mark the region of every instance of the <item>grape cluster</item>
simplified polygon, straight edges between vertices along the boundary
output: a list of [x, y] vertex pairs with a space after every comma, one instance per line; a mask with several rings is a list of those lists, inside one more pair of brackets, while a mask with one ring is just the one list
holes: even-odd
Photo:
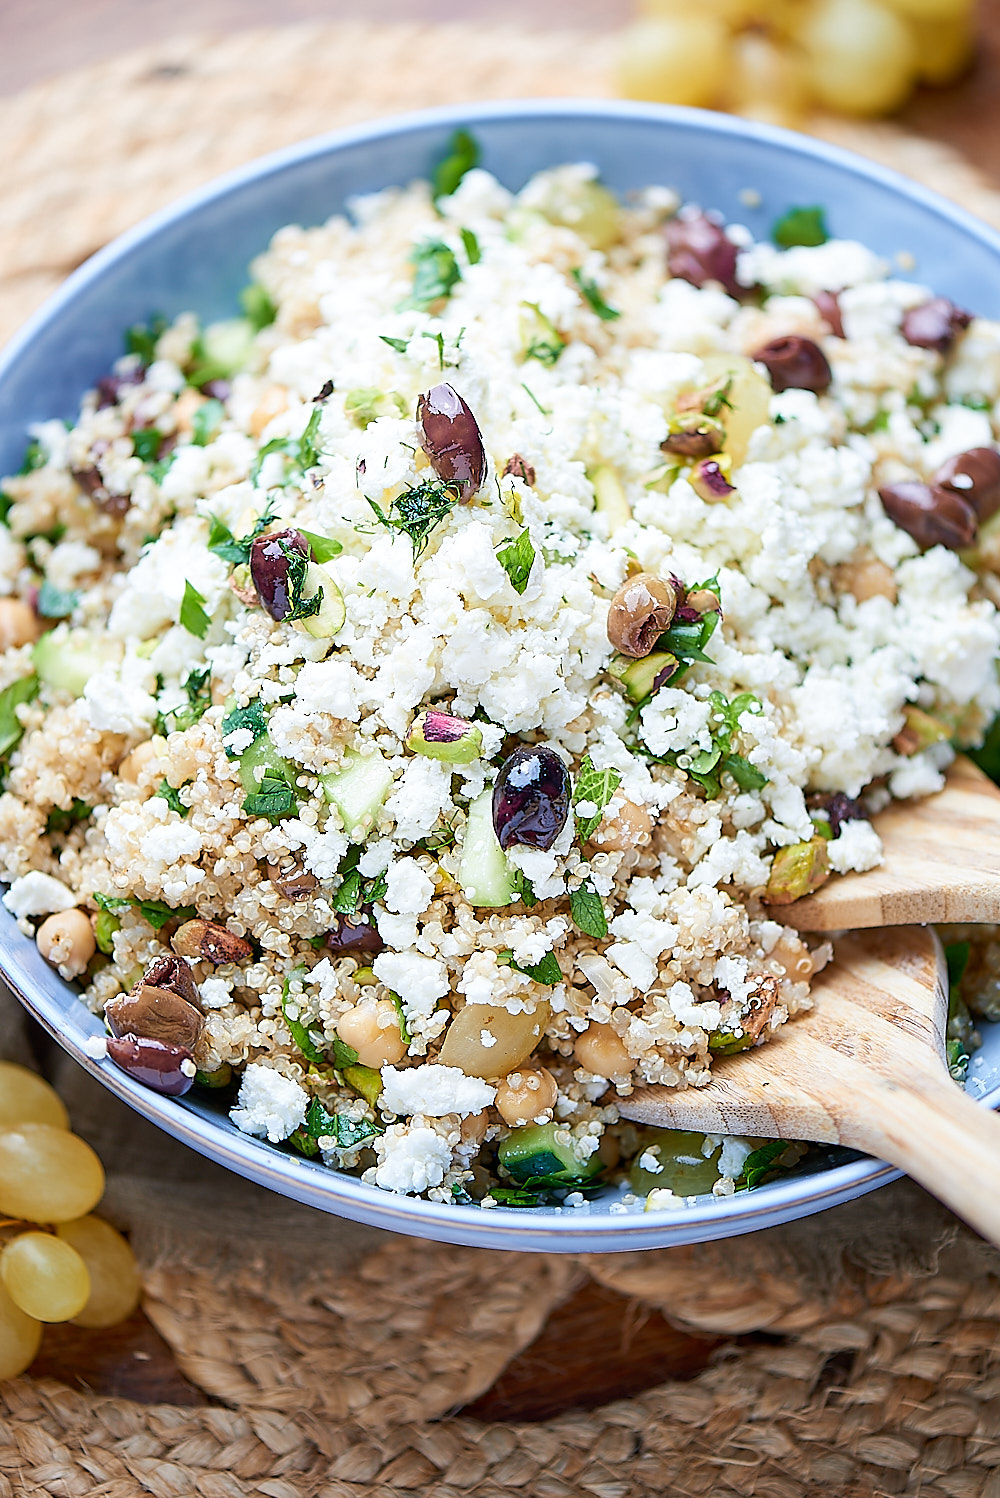
[[138, 1303], [140, 1284], [134, 1258], [126, 1241], [109, 1224], [90, 1214], [104, 1191], [104, 1170], [91, 1146], [70, 1132], [67, 1112], [60, 1098], [42, 1078], [20, 1066], [0, 1061], [0, 1380], [18, 1375], [34, 1360], [41, 1338], [43, 1322], [72, 1321], [86, 1328], [108, 1327], [129, 1316]]
[[918, 81], [942, 86], [958, 77], [971, 60], [974, 42], [974, 0], [699, 0], [638, 0], [640, 16], [623, 34], [619, 59], [619, 89], [628, 97], [688, 105], [725, 108], [754, 119], [795, 127], [810, 106], [858, 116], [879, 116], [900, 107]]

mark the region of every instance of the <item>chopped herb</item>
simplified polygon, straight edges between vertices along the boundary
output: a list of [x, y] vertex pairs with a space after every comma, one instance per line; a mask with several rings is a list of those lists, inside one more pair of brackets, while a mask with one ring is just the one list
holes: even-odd
[[154, 314], [148, 324], [135, 323], [128, 328], [125, 335], [125, 347], [127, 353], [138, 356], [143, 366], [147, 366], [153, 362], [156, 356], [156, 344], [167, 328], [166, 318], [159, 314]]
[[108, 911], [99, 910], [93, 924], [95, 942], [99, 951], [104, 955], [109, 956], [113, 954], [113, 938], [116, 932], [121, 929], [121, 923], [117, 916]]
[[266, 529], [273, 519], [272, 505], [270, 501], [264, 512], [256, 521], [250, 532], [242, 538], [235, 538], [227, 525], [218, 517], [214, 515], [210, 516], [210, 531], [207, 544], [210, 551], [232, 565], [242, 565], [248, 563], [253, 540]]
[[512, 894], [514, 899], [520, 901], [530, 908], [534, 906], [537, 902], [533, 887], [529, 879], [519, 869], [515, 869], [512, 878]]
[[392, 501], [387, 515], [371, 498], [368, 502], [383, 525], [409, 536], [415, 559], [420, 556], [426, 547], [431, 532], [450, 515], [458, 499], [456, 491], [438, 480], [425, 480], [406, 490]]
[[960, 398], [957, 403], [971, 410], [988, 413], [993, 410], [993, 402], [985, 396], [980, 394], [970, 394]]
[[789, 1147], [790, 1141], [778, 1139], [769, 1141], [751, 1153], [746, 1159], [738, 1183], [749, 1191], [754, 1189], [782, 1170], [780, 1158]]
[[33, 673], [12, 683], [0, 693], [0, 760], [4, 760], [19, 741], [24, 731], [16, 713], [17, 707], [33, 700], [37, 695], [39, 688], [39, 677]]
[[18, 471], [21, 476], [35, 471], [45, 466], [47, 459], [47, 453], [38, 439], [31, 439], [26, 446], [24, 458]]
[[798, 246], [815, 247], [826, 243], [829, 239], [824, 210], [821, 206], [801, 206], [791, 208], [773, 224], [771, 235], [774, 242], [785, 249]]
[[743, 757], [737, 754], [732, 753], [725, 756], [722, 763], [722, 768], [732, 776], [742, 791], [761, 790], [767, 783], [768, 777]]
[[602, 900], [588, 883], [584, 883], [578, 888], [570, 893], [570, 911], [572, 920], [580, 931], [596, 939], [602, 939], [608, 935], [607, 921]]
[[214, 439], [225, 415], [224, 407], [221, 401], [213, 398], [205, 401], [195, 412], [192, 422], [192, 444], [205, 447]]
[[553, 986], [563, 981], [564, 977], [557, 958], [553, 952], [547, 952], [537, 964], [522, 964], [515, 961], [510, 950], [498, 953], [498, 961], [503, 965], [509, 966], [538, 982], [549, 986]]
[[521, 596], [525, 592], [535, 557], [535, 551], [529, 531], [526, 527], [516, 538], [498, 548], [497, 557], [506, 572], [515, 591]]
[[576, 822], [578, 836], [581, 842], [586, 842], [593, 834], [601, 822], [603, 812], [612, 799], [621, 782], [621, 774], [615, 769], [596, 770], [588, 753], [583, 759], [576, 781], [574, 793], [574, 805], [587, 801], [597, 806], [597, 812], [585, 817], [577, 815]]
[[345, 856], [338, 870], [342, 880], [332, 899], [333, 910], [340, 914], [354, 916], [360, 906], [368, 906], [384, 898], [387, 890], [386, 876], [384, 872], [369, 878], [363, 877], [357, 866], [362, 852], [360, 845], [353, 845]]
[[319, 429], [322, 418], [322, 407], [317, 405], [312, 412], [301, 436], [297, 438], [275, 438], [264, 445], [259, 451], [250, 469], [250, 481], [256, 486], [265, 458], [278, 452], [286, 458], [286, 465], [282, 483], [286, 483], [293, 471], [303, 474], [318, 463], [321, 450], [318, 446]]
[[72, 827], [90, 816], [93, 808], [78, 798], [73, 798], [70, 809], [52, 807], [46, 819], [45, 830], [47, 834], [64, 834], [70, 831]]
[[221, 732], [227, 757], [232, 760], [238, 759], [248, 746], [238, 752], [225, 744], [225, 739], [237, 731], [248, 730], [252, 734], [251, 743], [255, 742], [267, 732], [267, 722], [260, 700], [255, 699], [245, 708], [234, 708], [224, 718], [221, 725]]
[[481, 259], [481, 251], [477, 237], [471, 229], [464, 227], [459, 231], [469, 264], [474, 265], [479, 263]]
[[0, 524], [7, 525], [10, 510], [15, 501], [6, 491], [0, 490]]
[[442, 372], [445, 366], [444, 355], [444, 336], [442, 332], [438, 331], [438, 333], [424, 332], [420, 335], [435, 342], [438, 350], [439, 368]]
[[[149, 465], [147, 471], [149, 476], [155, 483], [160, 484], [177, 457], [177, 449], [172, 449], [164, 457]], [[148, 539], [156, 539], [151, 537]]]
[[479, 163], [480, 151], [477, 141], [467, 130], [460, 128], [454, 132], [448, 144], [447, 153], [434, 168], [432, 174], [433, 201], [437, 204], [440, 198], [453, 195], [467, 173]]
[[293, 1040], [307, 1060], [313, 1065], [322, 1067], [327, 1065], [327, 1057], [314, 1040], [308, 1028], [297, 1016], [293, 1017], [289, 1012], [290, 992], [292, 983], [297, 980], [300, 986], [306, 971], [305, 965], [298, 965], [283, 981], [281, 1003], [282, 1013]]
[[277, 314], [277, 308], [263, 286], [255, 282], [246, 286], [240, 294], [240, 301], [243, 313], [256, 333], [273, 323]]
[[37, 597], [36, 608], [39, 615], [46, 618], [59, 619], [70, 616], [77, 605], [80, 595], [78, 590], [60, 590], [46, 578], [40, 586]]
[[566, 340], [553, 323], [534, 303], [525, 302], [521, 305], [519, 320], [524, 360], [533, 359], [550, 368], [557, 362], [565, 347]]
[[437, 301], [450, 295], [451, 290], [461, 279], [461, 273], [454, 252], [440, 240], [428, 240], [413, 247], [411, 258], [414, 268], [414, 279], [411, 293], [403, 307], [426, 311]]
[[201, 639], [205, 637], [211, 621], [209, 615], [204, 608], [205, 600], [204, 596], [187, 579], [179, 613], [179, 622], [183, 628], [193, 635]]
[[182, 818], [186, 818], [190, 810], [180, 799], [179, 790], [171, 786], [168, 781], [164, 778], [154, 796], [164, 799], [170, 808], [179, 814]]
[[551, 411], [543, 406], [526, 383], [521, 382], [522, 387], [538, 410], [543, 416], [551, 416]]
[[159, 931], [170, 921], [174, 919], [184, 922], [195, 917], [197, 913], [195, 906], [172, 908], [164, 902], [133, 897], [107, 896], [96, 891], [92, 897], [100, 910], [113, 913], [130, 907], [136, 909], [155, 930]]
[[163, 435], [155, 426], [132, 431], [131, 437], [134, 455], [144, 463], [152, 462], [157, 458], [163, 439]]
[[188, 698], [187, 705], [174, 709], [171, 715], [174, 731], [184, 731], [200, 720], [211, 706], [210, 667], [192, 668], [185, 679], [183, 686]]
[[394, 992], [390, 991], [389, 996], [396, 1010], [399, 1024], [400, 1034], [404, 1044], [409, 1045], [412, 1038], [407, 1025], [405, 1012], [402, 1000], [400, 996]]
[[265, 769], [257, 790], [246, 795], [242, 805], [243, 811], [252, 816], [262, 816], [275, 820], [288, 813], [294, 808], [296, 801], [294, 790], [280, 773], [273, 769]]
[[382, 341], [399, 353], [404, 354], [407, 352], [409, 340], [393, 337], [386, 335], [379, 335]]
[[[367, 1139], [372, 1138], [383, 1132], [379, 1125], [367, 1119], [353, 1120], [344, 1114], [331, 1114], [318, 1098], [312, 1098], [303, 1124], [295, 1135], [303, 1135], [318, 1150], [317, 1140], [325, 1138], [331, 1139], [342, 1149], [354, 1148]], [[307, 1155], [311, 1152], [303, 1147], [292, 1135], [289, 1142], [293, 1143]]]
[[603, 321], [615, 320], [621, 316], [620, 310], [612, 306], [605, 301], [597, 285], [594, 281], [584, 277], [582, 270], [578, 267], [574, 267], [571, 274], [585, 300], [598, 317]]
[[297, 527], [300, 533], [305, 539], [309, 545], [314, 562], [321, 564], [341, 554], [343, 550], [342, 543], [334, 539], [325, 537]]

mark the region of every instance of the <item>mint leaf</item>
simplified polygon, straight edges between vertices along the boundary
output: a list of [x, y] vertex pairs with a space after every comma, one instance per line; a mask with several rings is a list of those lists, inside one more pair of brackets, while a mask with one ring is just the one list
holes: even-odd
[[156, 344], [167, 328], [166, 318], [159, 314], [154, 314], [148, 324], [137, 323], [128, 328], [125, 335], [125, 347], [127, 353], [137, 355], [144, 366], [151, 364], [156, 356]]
[[293, 789], [283, 777], [272, 770], [266, 770], [257, 790], [246, 795], [242, 804], [242, 809], [247, 815], [262, 816], [275, 820], [291, 811], [297, 803]]
[[469, 264], [474, 265], [479, 263], [481, 259], [481, 251], [477, 237], [471, 229], [463, 227], [460, 232], [462, 242]]
[[243, 312], [255, 333], [274, 322], [278, 310], [264, 287], [255, 281], [246, 286], [240, 294], [240, 301]]
[[214, 438], [217, 433], [225, 414], [223, 403], [215, 398], [205, 401], [195, 412], [192, 421], [192, 444], [199, 446], [207, 446]]
[[179, 614], [179, 623], [191, 634], [201, 639], [205, 638], [210, 622], [210, 617], [204, 607], [205, 599], [189, 580], [185, 584], [185, 589]]
[[[163, 716], [171, 721], [169, 731], [184, 731], [200, 720], [211, 706], [210, 667], [201, 668], [195, 667], [188, 674], [183, 684], [189, 702]], [[167, 727], [165, 720], [161, 725], [166, 731]]]
[[438, 162], [432, 173], [433, 200], [436, 204], [441, 197], [449, 196], [455, 192], [468, 171], [478, 164], [480, 157], [480, 149], [474, 137], [467, 130], [460, 128], [451, 137], [445, 157]]
[[89, 816], [93, 808], [78, 798], [73, 798], [70, 809], [53, 807], [46, 818], [45, 830], [47, 834], [65, 834], [75, 825]]
[[381, 340], [396, 351], [402, 354], [406, 354], [409, 340], [393, 337], [386, 335], [379, 335]]
[[746, 1159], [739, 1181], [748, 1190], [754, 1189], [776, 1173], [780, 1172], [782, 1168], [778, 1162], [779, 1157], [788, 1149], [790, 1140], [771, 1140], [752, 1152]]
[[461, 273], [454, 252], [440, 240], [427, 240], [415, 246], [410, 254], [414, 269], [414, 280], [410, 296], [403, 305], [407, 308], [425, 311], [435, 302], [450, 295], [451, 290], [461, 279]]
[[[253, 700], [246, 708], [234, 708], [223, 718], [220, 731], [223, 740], [238, 730], [249, 730], [253, 735], [251, 743], [255, 742], [266, 733], [267, 723], [263, 708], [258, 698]], [[226, 756], [231, 760], [239, 759], [246, 749], [237, 751], [224, 744]]]
[[164, 799], [170, 808], [179, 814], [182, 818], [186, 818], [191, 809], [180, 800], [179, 790], [170, 786], [169, 782], [164, 778], [154, 796]]
[[323, 563], [341, 554], [343, 550], [342, 543], [334, 539], [321, 536], [306, 530], [301, 527], [296, 527], [309, 544], [313, 559], [316, 563]]
[[171, 920], [175, 918], [183, 922], [194, 918], [197, 914], [195, 906], [173, 908], [163, 902], [154, 900], [144, 900], [134, 897], [107, 896], [99, 892], [94, 892], [92, 897], [99, 910], [106, 913], [112, 913], [134, 907], [154, 929], [159, 930]]
[[79, 590], [60, 590], [46, 578], [40, 586], [35, 607], [39, 615], [46, 618], [58, 619], [65, 618], [71, 615], [79, 599]]
[[601, 899], [589, 884], [585, 883], [570, 893], [570, 913], [574, 923], [581, 932], [596, 939], [602, 939], [608, 935], [607, 919]]
[[316, 405], [301, 436], [297, 438], [274, 438], [259, 450], [250, 470], [250, 481], [256, 486], [265, 458], [274, 453], [282, 454], [286, 460], [282, 484], [288, 481], [294, 471], [301, 475], [316, 465], [321, 454], [318, 444], [319, 429], [322, 418], [322, 405]]
[[4, 759], [18, 743], [24, 731], [15, 711], [18, 706], [30, 702], [37, 696], [39, 688], [39, 677], [33, 673], [12, 683], [0, 693], [0, 760]]
[[352, 1148], [369, 1138], [375, 1137], [384, 1131], [369, 1119], [353, 1120], [343, 1114], [331, 1114], [318, 1098], [313, 1098], [307, 1111], [303, 1127], [306, 1133], [313, 1141], [323, 1138], [332, 1138], [341, 1149]]
[[578, 267], [573, 267], [571, 274], [585, 300], [598, 317], [603, 321], [615, 320], [621, 316], [620, 310], [613, 307], [605, 301], [597, 285], [594, 281], [584, 277], [582, 270]]
[[152, 462], [157, 458], [163, 439], [163, 435], [155, 426], [133, 431], [131, 435], [134, 455], [138, 457], [144, 464]]
[[358, 1054], [356, 1050], [348, 1045], [335, 1035], [332, 1042], [334, 1065], [338, 1070], [343, 1071], [357, 1064], [358, 1060]]
[[791, 208], [773, 224], [771, 235], [774, 242], [784, 248], [799, 246], [813, 247], [823, 245], [829, 240], [824, 209], [820, 206], [800, 206]]
[[575, 806], [583, 801], [592, 803], [599, 809], [596, 813], [586, 817], [577, 816], [577, 830], [580, 841], [584, 842], [592, 836], [601, 822], [603, 811], [612, 799], [621, 782], [621, 774], [615, 769], [596, 770], [588, 753], [584, 758], [577, 776], [573, 799]]
[[508, 950], [498, 953], [498, 962], [526, 975], [535, 981], [549, 986], [553, 986], [563, 981], [564, 976], [555, 954], [551, 951], [545, 954], [537, 964], [522, 964], [515, 961], [512, 952]]
[[722, 762], [722, 768], [730, 774], [737, 783], [741, 790], [747, 791], [760, 790], [768, 783], [768, 777], [743, 757], [737, 754], [730, 754], [725, 756]]
[[293, 1040], [305, 1058], [312, 1064], [318, 1066], [324, 1066], [328, 1063], [326, 1056], [316, 1043], [307, 1027], [299, 1018], [291, 1016], [289, 1012], [290, 989], [293, 979], [304, 977], [306, 969], [303, 964], [294, 969], [284, 980], [281, 1001], [282, 1013]]
[[525, 592], [536, 553], [528, 529], [524, 528], [518, 537], [497, 549], [497, 557], [508, 576], [516, 592], [521, 596]]
[[437, 480], [425, 480], [407, 489], [392, 502], [386, 515], [374, 500], [369, 499], [369, 504], [383, 525], [409, 536], [415, 560], [426, 547], [430, 534], [451, 512], [457, 502], [456, 491]]

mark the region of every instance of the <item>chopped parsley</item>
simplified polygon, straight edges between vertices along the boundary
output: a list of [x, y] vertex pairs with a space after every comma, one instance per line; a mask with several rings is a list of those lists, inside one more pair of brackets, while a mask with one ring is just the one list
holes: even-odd
[[477, 237], [471, 229], [463, 227], [459, 232], [469, 265], [479, 264], [481, 258], [481, 251]]
[[526, 527], [515, 539], [502, 545], [497, 550], [497, 557], [508, 576], [515, 591], [521, 596], [525, 592], [535, 557], [535, 550], [528, 530]]
[[469, 170], [475, 167], [480, 159], [480, 150], [477, 142], [469, 131], [459, 127], [453, 134], [448, 144], [447, 153], [434, 167], [432, 174], [433, 201], [436, 205], [441, 197], [453, 195]]
[[184, 731], [200, 720], [211, 705], [210, 666], [192, 668], [185, 679], [183, 685], [188, 699], [187, 703], [157, 715], [156, 731], [165, 734], [172, 731]]
[[498, 962], [530, 977], [535, 981], [549, 986], [553, 986], [563, 981], [564, 976], [555, 953], [549, 951], [535, 964], [524, 964], [516, 962], [510, 950], [498, 952]]
[[602, 900], [588, 883], [584, 883], [578, 888], [570, 893], [570, 911], [573, 922], [581, 932], [596, 939], [602, 939], [608, 935], [608, 924]]
[[341, 877], [341, 883], [331, 899], [334, 912], [353, 917], [361, 906], [368, 906], [384, 898], [387, 891], [386, 876], [384, 872], [369, 878], [363, 876], [357, 866], [363, 849], [355, 844], [347, 853], [338, 870]]
[[277, 308], [263, 286], [255, 282], [246, 286], [240, 294], [240, 301], [243, 313], [256, 333], [273, 323], [277, 314]]
[[594, 834], [602, 819], [602, 813], [613, 797], [621, 782], [621, 774], [615, 769], [596, 770], [588, 753], [582, 761], [574, 790], [574, 806], [586, 801], [597, 807], [597, 812], [583, 817], [577, 812], [576, 822], [578, 836], [581, 842], [585, 842]]
[[12, 683], [0, 693], [0, 760], [5, 759], [21, 738], [24, 730], [16, 714], [16, 707], [31, 701], [37, 696], [39, 688], [39, 677], [33, 673]]
[[265, 459], [273, 453], [279, 453], [286, 459], [285, 472], [282, 483], [287, 482], [293, 472], [303, 474], [318, 463], [321, 451], [318, 445], [319, 429], [322, 418], [322, 406], [317, 405], [311, 413], [303, 433], [297, 438], [275, 438], [264, 445], [259, 451], [250, 469], [250, 481], [256, 485]]
[[330, 1139], [341, 1149], [352, 1149], [383, 1132], [379, 1125], [366, 1118], [355, 1120], [344, 1114], [331, 1114], [318, 1098], [313, 1098], [308, 1108], [304, 1122], [289, 1138], [288, 1142], [301, 1153], [311, 1159], [319, 1154], [319, 1139]]
[[413, 247], [411, 258], [414, 268], [414, 279], [410, 296], [404, 304], [405, 308], [426, 311], [437, 301], [450, 295], [452, 289], [461, 279], [461, 272], [455, 255], [449, 246], [438, 240], [428, 240]]
[[53, 807], [46, 818], [45, 830], [47, 834], [65, 835], [76, 825], [90, 816], [93, 808], [78, 798], [73, 798], [70, 809]]
[[182, 818], [186, 818], [190, 810], [180, 799], [179, 790], [171, 786], [165, 777], [156, 792], [154, 796], [164, 799], [170, 808], [179, 814]]
[[148, 324], [136, 323], [128, 328], [125, 335], [125, 347], [128, 354], [136, 355], [144, 367], [152, 363], [156, 356], [156, 344], [167, 328], [166, 318], [159, 314], [154, 314]]
[[430, 535], [435, 528], [450, 515], [458, 500], [457, 491], [438, 480], [425, 480], [405, 490], [391, 504], [386, 514], [372, 498], [367, 501], [382, 524], [388, 528], [407, 535], [411, 541], [415, 560], [425, 549]]
[[79, 590], [61, 590], [46, 578], [40, 586], [37, 597], [36, 608], [39, 615], [46, 618], [59, 619], [69, 617], [79, 602]]
[[771, 234], [773, 241], [782, 248], [790, 248], [798, 246], [813, 247], [825, 244], [829, 239], [824, 210], [821, 206], [800, 206], [791, 208], [773, 224]]
[[195, 412], [192, 422], [192, 444], [205, 447], [213, 440], [217, 433], [225, 414], [222, 402], [213, 398], [205, 401]]
[[294, 981], [299, 988], [306, 972], [305, 965], [299, 965], [284, 980], [282, 988], [281, 1006], [284, 1019], [293, 1040], [305, 1058], [313, 1065], [320, 1067], [328, 1065], [326, 1055], [316, 1042], [307, 1026], [297, 1015], [293, 1016], [289, 1009], [291, 987]]
[[173, 908], [161, 901], [141, 899], [137, 897], [108, 896], [94, 891], [93, 898], [100, 911], [111, 913], [129, 908], [135, 908], [155, 930], [159, 931], [170, 921], [174, 919], [185, 922], [195, 917], [197, 913], [195, 906], [188, 906]]
[[249, 560], [253, 540], [264, 531], [273, 519], [271, 502], [257, 520], [249, 533], [241, 538], [235, 538], [227, 525], [218, 516], [212, 515], [210, 519], [210, 531], [207, 544], [209, 551], [234, 566], [246, 564]]
[[385, 335], [379, 335], [381, 340], [394, 350], [402, 354], [406, 354], [408, 347], [409, 340]]
[[206, 599], [187, 579], [179, 613], [179, 622], [183, 628], [193, 635], [201, 639], [206, 636], [211, 620], [204, 607]]
[[574, 267], [571, 274], [585, 300], [595, 314], [603, 321], [613, 321], [621, 316], [620, 310], [608, 304], [602, 295], [596, 283], [583, 275], [581, 268]]

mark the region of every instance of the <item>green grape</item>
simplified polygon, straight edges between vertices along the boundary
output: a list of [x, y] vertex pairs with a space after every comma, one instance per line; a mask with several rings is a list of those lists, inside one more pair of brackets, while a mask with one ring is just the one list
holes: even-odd
[[636, 22], [622, 33], [618, 62], [619, 89], [626, 97], [695, 106], [710, 104], [725, 81], [730, 65], [729, 35], [725, 24], [715, 15], [703, 12], [687, 13]]
[[769, 382], [754, 367], [752, 361], [740, 354], [709, 354], [703, 359], [704, 383], [710, 385], [726, 376], [731, 379], [725, 394], [726, 403], [717, 414], [725, 432], [724, 449], [737, 467], [744, 462], [752, 433], [759, 427], [767, 423], [773, 391]]
[[778, 45], [758, 33], [748, 32], [735, 39], [733, 50], [733, 66], [726, 90], [726, 107], [752, 118], [791, 127], [799, 122], [808, 101], [801, 57], [788, 48]]
[[884, 4], [909, 20], [918, 21], [934, 21], [938, 22], [959, 20], [968, 22], [974, 5], [974, 0], [883, 0]]
[[0, 1277], [12, 1301], [27, 1315], [44, 1322], [60, 1322], [68, 1320], [83, 1310], [90, 1293], [90, 1277], [83, 1259], [71, 1245], [48, 1233], [32, 1231], [23, 1233], [9, 1241], [0, 1255]]
[[840, 112], [862, 116], [882, 115], [902, 104], [916, 78], [917, 50], [912, 31], [898, 14], [873, 0], [825, 0], [806, 16], [799, 38], [807, 57], [807, 75], [810, 88], [821, 103]]
[[954, 82], [966, 71], [972, 60], [975, 47], [974, 29], [968, 16], [959, 16], [943, 20], [913, 20], [910, 25], [916, 42], [918, 74], [921, 80], [935, 86], [943, 86]]
[[42, 1325], [38, 1320], [26, 1314], [16, 1305], [0, 1281], [0, 1380], [13, 1378], [25, 1371], [33, 1361], [38, 1350], [42, 1333]]
[[135, 1258], [126, 1240], [111, 1225], [96, 1217], [88, 1215], [77, 1220], [60, 1224], [56, 1229], [58, 1238], [73, 1247], [82, 1259], [89, 1273], [90, 1295], [84, 1308], [73, 1317], [75, 1324], [89, 1328], [101, 1328], [114, 1325], [130, 1316], [138, 1304], [141, 1284]]
[[68, 1128], [69, 1120], [64, 1104], [52, 1087], [36, 1073], [9, 1061], [0, 1061], [0, 1129], [26, 1122], [43, 1123], [62, 1129]]
[[[701, 0], [701, 8], [707, 13], [717, 16], [730, 27], [742, 26], [756, 19], [766, 19], [769, 7], [768, 0]], [[691, 0], [640, 0], [637, 7], [641, 15], [655, 17], [689, 15], [692, 9]]]
[[64, 1129], [41, 1123], [26, 1123], [15, 1129], [9, 1128], [0, 1132], [0, 1213], [36, 1222], [57, 1223], [81, 1217], [96, 1205], [104, 1190], [104, 1172], [97, 1154], [81, 1139]]
[[[651, 1129], [644, 1133], [644, 1147], [633, 1162], [630, 1173], [630, 1183], [636, 1195], [645, 1195], [653, 1189], [667, 1188], [679, 1196], [689, 1196], [709, 1193], [720, 1177], [717, 1164], [722, 1145], [714, 1148], [707, 1157], [702, 1151], [706, 1136], [700, 1132], [660, 1129]], [[640, 1163], [649, 1151], [656, 1156], [661, 1168], [654, 1172]]]

